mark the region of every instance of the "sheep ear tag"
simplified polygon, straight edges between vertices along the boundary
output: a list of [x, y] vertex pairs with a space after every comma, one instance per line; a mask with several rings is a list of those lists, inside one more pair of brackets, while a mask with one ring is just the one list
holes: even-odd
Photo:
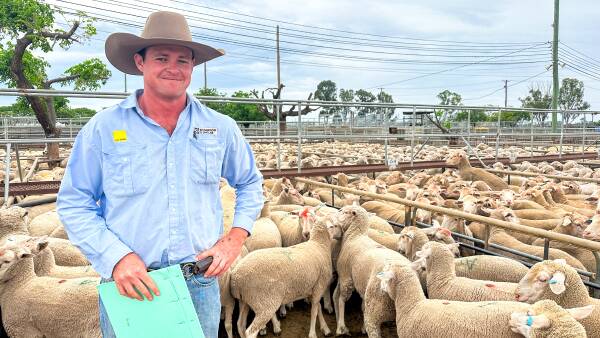
[[561, 272], [555, 272], [553, 276], [548, 282], [550, 288], [553, 293], [558, 295], [559, 294], [563, 293], [566, 289], [564, 282], [565, 280], [565, 275]]

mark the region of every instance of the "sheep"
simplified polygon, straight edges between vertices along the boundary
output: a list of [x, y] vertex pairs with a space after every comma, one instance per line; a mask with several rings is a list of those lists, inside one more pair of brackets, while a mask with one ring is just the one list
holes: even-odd
[[335, 216], [334, 222], [339, 225], [343, 232], [341, 247], [337, 262], [338, 282], [333, 297], [335, 310], [337, 317], [336, 335], [349, 334], [349, 331], [345, 324], [345, 303], [355, 288], [364, 301], [364, 308], [369, 310], [364, 312], [364, 329], [370, 337], [381, 337], [380, 326], [382, 322], [393, 320], [393, 305], [390, 299], [379, 289], [376, 274], [380, 272], [385, 262], [389, 260], [408, 264], [409, 260], [397, 252], [382, 246], [367, 236], [368, 226], [368, 212], [360, 206], [345, 206]]
[[[508, 325], [510, 317], [513, 312], [523, 312], [528, 310], [529, 306], [521, 303], [504, 301], [496, 302], [465, 302], [427, 299], [420, 287], [417, 276], [410, 266], [399, 264], [387, 264], [378, 276], [380, 280], [380, 288], [389, 295], [395, 306], [397, 333], [399, 337], [414, 337], [418, 338], [433, 337], [442, 337], [450, 335], [458, 337], [474, 338], [485, 337], [491, 338], [520, 337], [512, 332]], [[438, 319], [433, 326], [431, 320], [433, 315]]]
[[85, 266], [61, 266], [56, 264], [53, 252], [49, 247], [41, 251], [38, 255], [34, 256], [34, 267], [36, 275], [41, 276], [48, 276], [58, 278], [72, 278], [95, 277], [100, 277], [98, 273], [89, 265]]
[[265, 201], [259, 217], [254, 223], [253, 228], [252, 235], [246, 239], [244, 244], [250, 252], [258, 249], [274, 247], [282, 247], [282, 242], [281, 235], [277, 226], [270, 217], [270, 212], [269, 203]]
[[[275, 314], [280, 305], [292, 302], [299, 299], [310, 297], [311, 304], [311, 316], [309, 337], [313, 338], [317, 337], [315, 328], [317, 316], [322, 331], [325, 335], [329, 335], [330, 331], [322, 315], [320, 300], [332, 277], [331, 250], [332, 238], [339, 236], [339, 231], [330, 223], [325, 224], [325, 220], [318, 220], [311, 231], [309, 240], [291, 247], [262, 249], [250, 253], [241, 260], [232, 270], [230, 283], [231, 293], [240, 303], [240, 313], [238, 321], [238, 331], [243, 337], [255, 338], [260, 330]], [[246, 329], [246, 317], [250, 307], [255, 313], [255, 317], [250, 326]], [[277, 334], [282, 330], [276, 324], [273, 331]], [[266, 280], [263, 276], [270, 276]]]
[[530, 303], [534, 303], [540, 300], [547, 299], [552, 300], [562, 307], [567, 308], [594, 305], [595, 307], [590, 316], [582, 321], [589, 337], [600, 337], [600, 300], [589, 297], [588, 291], [581, 278], [576, 271], [563, 260], [558, 259], [540, 262], [534, 265], [527, 274], [521, 280], [515, 294], [517, 301]]
[[579, 322], [589, 316], [593, 310], [594, 306], [590, 306], [568, 309], [564, 309], [553, 301], [549, 300], [543, 300], [536, 303], [526, 312], [516, 312], [512, 313], [509, 323], [512, 331], [519, 333], [526, 337], [587, 337], [585, 327]]
[[244, 257], [248, 254], [248, 249], [243, 244], [240, 254], [228, 269], [218, 278], [220, 293], [220, 297], [221, 305], [223, 309], [222, 313], [224, 322], [224, 325], [228, 338], [233, 338], [233, 332], [232, 319], [235, 306], [235, 300], [231, 294], [230, 285], [231, 273], [232, 269], [236, 266], [240, 259]]
[[369, 228], [367, 232], [368, 237], [380, 244], [391, 250], [398, 251], [399, 249], [400, 234], [389, 233], [384, 231]]
[[518, 284], [514, 283], [484, 281], [456, 276], [455, 267], [454, 256], [450, 248], [443, 244], [435, 242], [427, 242], [422, 249], [415, 254], [420, 258], [413, 264], [422, 268], [426, 266], [427, 278], [427, 289], [429, 298], [434, 299], [443, 299], [461, 301], [506, 301], [513, 300], [515, 290]]
[[503, 282], [518, 283], [529, 270], [526, 266], [513, 259], [503, 257], [487, 255], [474, 255], [476, 256], [464, 257], [455, 259], [455, 270], [456, 276], [470, 278], [470, 279], [487, 280], [497, 282]]
[[[572, 256], [581, 262], [588, 271], [596, 271], [596, 262], [593, 253], [589, 250], [564, 242], [551, 240], [549, 243], [550, 247], [561, 250]], [[573, 214], [571, 214], [564, 217], [562, 223], [551, 231], [558, 233], [577, 237], [581, 237], [587, 218]], [[533, 245], [544, 246], [545, 239], [539, 238], [533, 242]]]
[[385, 220], [395, 223], [399, 223], [400, 224], [404, 223], [405, 217], [405, 212], [402, 208], [400, 210], [389, 205], [378, 201], [369, 201], [362, 204], [361, 203], [361, 207], [370, 212], [374, 213]]
[[[543, 257], [544, 248], [526, 244], [519, 241], [509, 234], [502, 228], [491, 226], [489, 241], [490, 243], [516, 250], [538, 257]], [[566, 259], [568, 263], [578, 269], [586, 271], [582, 263], [570, 255], [560, 250], [551, 248], [549, 250], [549, 256], [551, 259], [560, 258]], [[514, 223], [518, 223], [518, 220], [514, 214], [514, 211], [504, 208], [500, 208], [489, 212], [490, 217], [499, 219]], [[518, 260], [522, 260], [531, 261], [531, 260], [491, 247], [490, 250]]]
[[482, 181], [488, 184], [493, 190], [498, 190], [509, 189], [508, 184], [498, 177], [480, 168], [472, 168], [466, 154], [464, 151], [457, 151], [446, 160], [446, 164], [450, 165], [454, 165], [458, 167], [459, 174], [462, 179], [470, 181]]
[[394, 233], [394, 230], [392, 226], [384, 219], [376, 215], [372, 214], [370, 214], [369, 219], [369, 228], [375, 230], [384, 232], [392, 234]]
[[281, 237], [281, 242], [283, 247], [289, 247], [308, 240], [311, 229], [311, 224], [308, 219], [308, 213], [311, 207], [304, 207], [302, 211], [295, 214], [290, 214], [282, 219], [279, 223], [275, 223], [278, 229]]
[[44, 238], [38, 238], [34, 237], [24, 241], [9, 241], [0, 248], [0, 304], [4, 328], [11, 337], [19, 338], [42, 337], [100, 337], [98, 298], [97, 286], [99, 282], [97, 278], [62, 279], [51, 277], [36, 277], [34, 270], [34, 265], [32, 256], [36, 255], [48, 245]]
[[295, 189], [294, 188], [290, 188], [286, 186], [278, 196], [276, 201], [275, 204], [280, 205], [294, 205], [292, 204], [300, 205], [304, 205], [304, 199], [302, 195]]
[[589, 221], [587, 226], [583, 232], [582, 235], [583, 238], [595, 241], [600, 241], [600, 214], [595, 214]]
[[[12, 207], [0, 210], [0, 239], [1, 239], [9, 235], [30, 235], [27, 228], [27, 212], [25, 209], [18, 207]], [[56, 238], [48, 238], [47, 241], [54, 254], [57, 265], [66, 266], [84, 266], [90, 264], [83, 254], [73, 245], [68, 240]]]
[[26, 209], [14, 206], [4, 209], [0, 209], [0, 239], [12, 234], [22, 234], [24, 235], [28, 234], [27, 224], [28, 220], [28, 213]]
[[61, 225], [57, 227], [50, 233], [49, 237], [67, 239], [67, 240], [69, 239], [65, 229], [63, 225]]
[[225, 180], [220, 180], [223, 184], [220, 188], [220, 194], [221, 202], [223, 210], [223, 222], [224, 232], [227, 233], [231, 229], [233, 222], [235, 212], [236, 194], [235, 189], [228, 185]]

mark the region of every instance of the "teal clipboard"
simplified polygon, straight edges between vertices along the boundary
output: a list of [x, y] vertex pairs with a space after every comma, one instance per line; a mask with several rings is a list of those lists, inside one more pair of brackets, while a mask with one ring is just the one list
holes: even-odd
[[141, 301], [133, 299], [120, 295], [114, 282], [103, 283], [98, 286], [100, 296], [117, 338], [132, 338], [136, 337], [155, 338], [175, 337], [188, 338], [205, 338], [185, 281], [179, 265], [174, 265], [169, 267], [153, 271], [149, 273], [160, 291], [160, 296], [154, 297], [152, 301], [145, 300]]

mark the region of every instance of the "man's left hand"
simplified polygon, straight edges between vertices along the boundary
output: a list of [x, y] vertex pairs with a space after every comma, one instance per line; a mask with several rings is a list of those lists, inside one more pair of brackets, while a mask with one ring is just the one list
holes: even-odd
[[208, 277], [219, 276], [229, 269], [231, 265], [239, 255], [241, 251], [241, 248], [245, 240], [248, 236], [248, 232], [241, 228], [233, 228], [224, 236], [211, 248], [197, 255], [196, 258], [198, 261], [204, 258], [211, 256], [213, 257], [213, 262], [203, 276]]

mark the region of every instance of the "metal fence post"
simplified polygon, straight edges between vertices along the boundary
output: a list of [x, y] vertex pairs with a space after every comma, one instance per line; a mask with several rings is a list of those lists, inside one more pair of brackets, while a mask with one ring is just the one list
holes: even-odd
[[561, 112], [561, 124], [560, 135], [559, 154], [559, 158], [562, 158], [563, 146], [564, 128], [564, 112]]
[[280, 119], [280, 111], [282, 106], [280, 105], [273, 105], [274, 109], [276, 109], [276, 113], [277, 133], [277, 169], [280, 170], [281, 168], [281, 140]]
[[468, 110], [467, 113], [467, 139], [470, 144], [471, 141], [471, 110]]
[[498, 160], [499, 150], [499, 145], [501, 130], [501, 119], [502, 109], [499, 109], [498, 113], [497, 126], [497, 132], [495, 150], [495, 158], [496, 162]]
[[298, 152], [298, 161], [297, 159], [298, 172], [301, 172], [302, 162], [302, 148], [301, 150], [302, 144], [301, 134], [302, 124], [302, 107], [300, 102], [298, 102], [298, 118], [297, 122]]
[[583, 119], [582, 136], [582, 146], [581, 153], [583, 154], [585, 151], [585, 146], [586, 124], [586, 115], [587, 114], [583, 113]]
[[531, 125], [530, 132], [530, 156], [532, 156], [533, 158], [534, 153], [533, 149], [534, 135], [534, 113], [532, 112], [530, 112]]
[[11, 143], [7, 143], [6, 145], [5, 166], [4, 195], [4, 204], [6, 205], [8, 202], [10, 183], [10, 173], [11, 165], [10, 167], [11, 155]]
[[414, 150], [415, 137], [416, 121], [416, 106], [413, 106], [412, 123], [411, 142], [411, 166], [413, 166], [414, 158], [415, 157]]

